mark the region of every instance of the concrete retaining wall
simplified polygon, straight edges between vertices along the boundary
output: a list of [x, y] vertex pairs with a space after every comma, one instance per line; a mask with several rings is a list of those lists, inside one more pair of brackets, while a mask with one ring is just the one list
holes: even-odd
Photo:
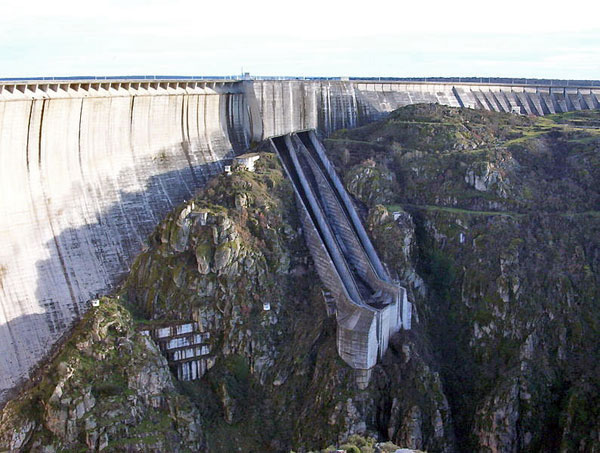
[[600, 89], [535, 86], [491, 85], [482, 84], [353, 82], [333, 81], [289, 81], [256, 81], [251, 85], [256, 99], [255, 107], [260, 113], [262, 120], [262, 136], [266, 138], [285, 134], [300, 130], [317, 129], [327, 134], [337, 129], [356, 127], [377, 119], [402, 106], [419, 103], [435, 103], [457, 107], [465, 107], [511, 113], [515, 112], [524, 114], [541, 115], [577, 110], [600, 108]]
[[[368, 372], [387, 351], [390, 337], [402, 327], [410, 328], [410, 307], [404, 289], [391, 282], [378, 257], [372, 258], [367, 249], [372, 246], [369, 240], [364, 244], [358, 231], [365, 232], [362, 224], [355, 225], [351, 213], [357, 214], [344, 187], [339, 188], [332, 179], [332, 167], [325, 155], [320, 155], [312, 145], [318, 142], [313, 132], [300, 132], [294, 134], [272, 138], [272, 144], [280, 157], [285, 169], [293, 184], [301, 214], [302, 223], [307, 243], [322, 281], [330, 293], [334, 295], [335, 304], [333, 308], [337, 321], [337, 349], [340, 357], [354, 369], [366, 371], [359, 374], [359, 386], [367, 386], [369, 378]], [[380, 270], [375, 270], [375, 262]], [[340, 189], [344, 195], [339, 194]]]
[[210, 336], [209, 332], [200, 332], [198, 324], [195, 322], [170, 325], [148, 329], [143, 329], [140, 333], [148, 335], [156, 342], [169, 364], [174, 370], [178, 379], [184, 381], [199, 379], [214, 365], [214, 358], [210, 356], [210, 347], [209, 342]]

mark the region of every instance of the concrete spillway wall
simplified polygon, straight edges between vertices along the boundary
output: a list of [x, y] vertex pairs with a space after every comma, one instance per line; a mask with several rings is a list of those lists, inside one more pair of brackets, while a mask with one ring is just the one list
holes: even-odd
[[151, 81], [111, 80], [105, 81], [0, 82], [0, 322], [0, 402], [13, 387], [49, 349], [86, 307], [86, 302], [98, 292], [105, 293], [128, 271], [132, 258], [142, 249], [145, 237], [174, 205], [189, 197], [213, 174], [222, 170], [223, 160], [245, 150], [252, 141], [312, 128], [328, 133], [336, 129], [354, 127], [372, 121], [403, 105], [424, 102], [506, 111], [539, 114], [599, 107], [600, 89], [586, 88], [535, 87], [410, 83], [319, 81], [205, 81], [167, 80]]
[[387, 350], [390, 337], [402, 328], [410, 329], [410, 316], [411, 306], [406, 297], [405, 289], [392, 282], [375, 251], [344, 187], [335, 183], [337, 176], [314, 133], [310, 131], [272, 138], [271, 143], [278, 154], [294, 188], [307, 243], [313, 257], [317, 271], [324, 285], [333, 296], [335, 303], [333, 308], [337, 321], [337, 347], [340, 357], [353, 368], [359, 371], [359, 385], [368, 385], [370, 369], [375, 366], [378, 357], [382, 357]]

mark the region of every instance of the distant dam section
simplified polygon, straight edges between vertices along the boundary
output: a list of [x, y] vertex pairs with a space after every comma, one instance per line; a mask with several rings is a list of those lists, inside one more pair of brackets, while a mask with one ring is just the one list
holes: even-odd
[[0, 82], [0, 327], [0, 402], [9, 396], [9, 390], [22, 381], [78, 316], [86, 310], [89, 300], [114, 288], [128, 271], [133, 257], [143, 249], [146, 238], [169, 210], [192, 195], [232, 157], [245, 151], [253, 142], [302, 130], [315, 129], [326, 135], [339, 128], [356, 127], [378, 119], [400, 106], [417, 103], [432, 103], [534, 115], [600, 107], [600, 87], [577, 87], [377, 81], [288, 80], [122, 80], [41, 80]]

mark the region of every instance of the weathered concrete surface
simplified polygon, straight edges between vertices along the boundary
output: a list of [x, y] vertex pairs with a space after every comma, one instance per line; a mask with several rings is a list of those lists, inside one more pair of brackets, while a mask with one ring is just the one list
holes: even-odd
[[344, 187], [334, 181], [337, 176], [312, 130], [271, 139], [273, 144], [293, 185], [301, 212], [301, 217], [306, 240], [314, 260], [318, 274], [335, 301], [333, 309], [337, 320], [337, 349], [341, 358], [352, 367], [363, 372], [360, 376], [360, 385], [367, 386], [369, 379], [368, 370], [375, 366], [378, 357], [382, 357], [387, 350], [390, 337], [402, 328], [410, 329], [410, 308], [404, 288], [392, 282], [375, 251]]
[[578, 88], [469, 84], [392, 83], [328, 81], [290, 81], [255, 81], [252, 86], [256, 100], [256, 108], [261, 114], [264, 137], [283, 135], [298, 130], [317, 129], [327, 133], [337, 129], [359, 126], [379, 118], [401, 106], [419, 103], [437, 103], [450, 106], [539, 115], [585, 109], [599, 108], [600, 88]]
[[584, 88], [534, 87], [413, 83], [318, 81], [270, 81], [236, 82], [112, 80], [99, 82], [77, 81], [0, 82], [0, 318], [0, 398], [21, 379], [65, 331], [92, 295], [109, 290], [128, 269], [131, 259], [142, 247], [144, 239], [168, 210], [187, 197], [213, 173], [221, 170], [223, 159], [244, 151], [251, 141], [315, 127], [325, 133], [340, 128], [353, 127], [377, 119], [400, 106], [420, 102], [436, 102], [449, 105], [538, 114], [599, 107], [600, 89]]
[[105, 292], [127, 271], [132, 257], [141, 250], [146, 237], [167, 211], [187, 197], [213, 173], [221, 171], [222, 159], [246, 148], [249, 142], [245, 98], [234, 85], [198, 88], [196, 93], [138, 92], [129, 95], [91, 94], [82, 90], [67, 96], [45, 99], [16, 100], [0, 102], [0, 287], [0, 394], [18, 382], [85, 308], [86, 302], [98, 292]]

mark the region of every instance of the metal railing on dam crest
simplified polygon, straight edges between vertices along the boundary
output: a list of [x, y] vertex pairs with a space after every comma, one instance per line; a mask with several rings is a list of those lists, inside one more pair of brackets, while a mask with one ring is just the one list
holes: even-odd
[[554, 79], [525, 78], [511, 77], [392, 77], [377, 77], [335, 76], [331, 77], [313, 76], [263, 76], [245, 74], [241, 75], [215, 75], [211, 76], [199, 75], [133, 75], [111, 76], [77, 76], [55, 77], [24, 77], [0, 78], [0, 82], [47, 81], [79, 81], [136, 80], [232, 80], [236, 81], [245, 80], [281, 80], [322, 81], [351, 81], [394, 82], [441, 83], [464, 84], [511, 85], [521, 86], [525, 85], [567, 87], [600, 87], [600, 80]]

